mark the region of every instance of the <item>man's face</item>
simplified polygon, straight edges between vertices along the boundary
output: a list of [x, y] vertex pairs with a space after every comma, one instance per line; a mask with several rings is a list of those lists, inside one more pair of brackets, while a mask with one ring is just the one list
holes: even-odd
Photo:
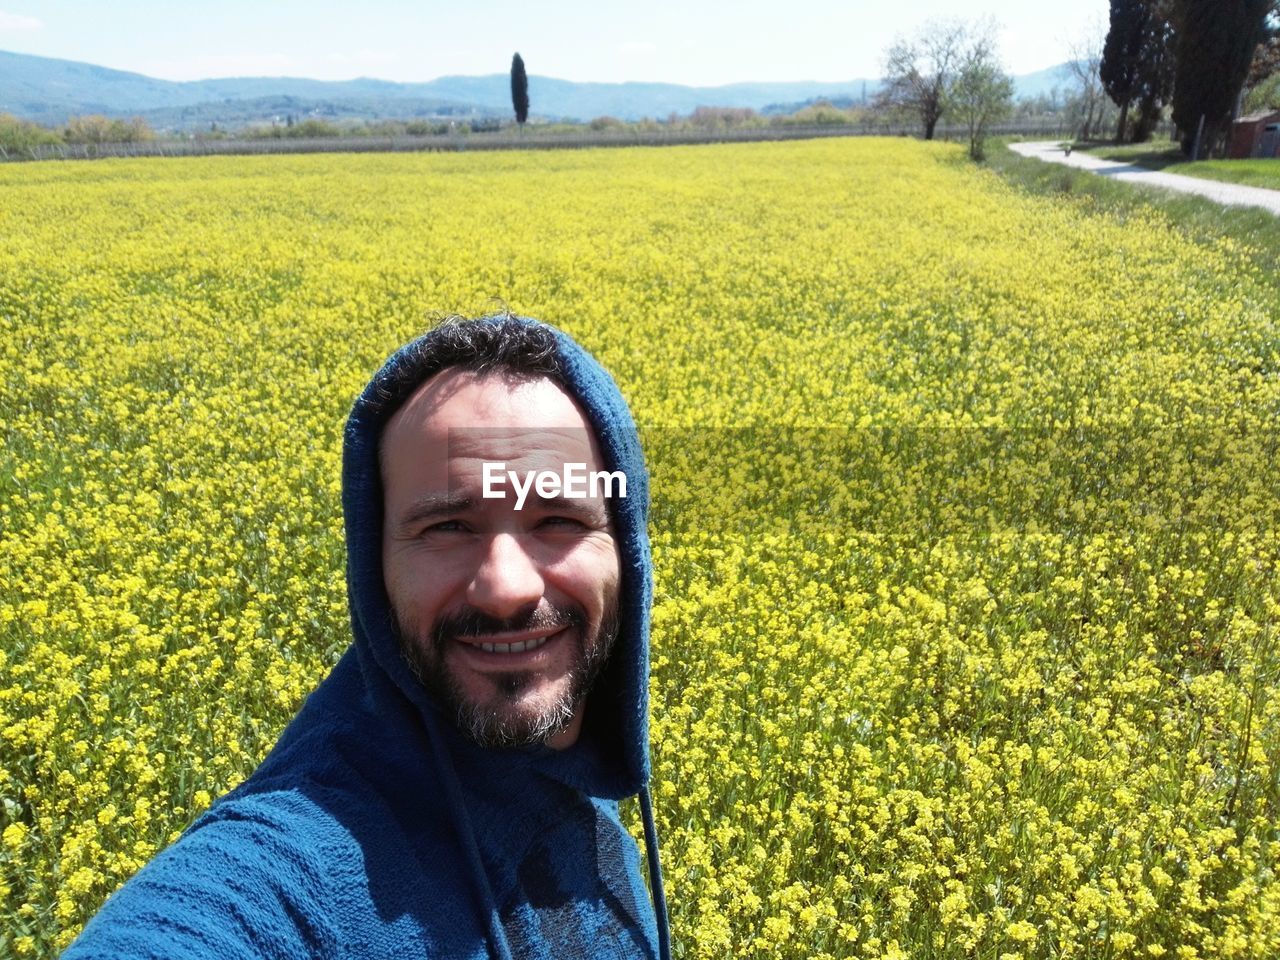
[[[383, 570], [403, 650], [427, 688], [456, 715], [462, 730], [484, 746], [545, 742], [560, 749], [574, 743], [580, 730], [586, 689], [602, 667], [617, 628], [619, 558], [603, 487], [587, 498], [544, 497], [531, 487], [520, 509], [507, 471], [515, 471], [523, 485], [529, 471], [564, 473], [566, 463], [585, 464], [587, 473], [605, 469], [594, 435], [574, 401], [548, 379], [518, 380], [447, 369], [425, 383], [392, 418], [383, 433], [381, 450], [384, 493]], [[503, 464], [504, 485], [488, 485], [506, 496], [485, 499], [484, 463]]]

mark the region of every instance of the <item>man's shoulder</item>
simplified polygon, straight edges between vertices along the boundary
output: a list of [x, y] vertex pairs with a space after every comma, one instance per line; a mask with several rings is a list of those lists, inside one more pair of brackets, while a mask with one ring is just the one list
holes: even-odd
[[257, 786], [252, 777], [221, 798], [195, 820], [170, 849], [183, 845], [206, 845], [216, 837], [224, 848], [235, 852], [242, 841], [257, 849], [270, 848], [279, 853], [308, 847], [339, 836], [342, 831], [332, 803], [326, 803], [323, 795], [336, 793], [333, 788], [298, 780], [286, 787]]
[[[344, 954], [353, 917], [374, 918], [371, 862], [403, 862], [406, 849], [439, 848], [447, 842], [439, 825], [448, 820], [435, 814], [430, 763], [398, 723], [382, 721], [347, 698], [333, 698], [322, 686], [283, 733], [269, 755], [249, 777], [214, 803], [178, 838], [112, 896], [65, 955], [72, 960], [101, 957], [168, 958], [228, 956], [319, 957]], [[411, 797], [417, 801], [412, 815], [404, 815]]]
[[406, 778], [422, 777], [430, 764], [431, 748], [420, 723], [398, 698], [374, 699], [361, 683], [354, 658], [348, 653], [309, 697], [253, 775], [234, 792], [241, 795], [274, 795], [278, 801], [286, 801], [288, 793], [357, 793], [365, 795], [403, 787]]
[[297, 792], [280, 791], [224, 797], [110, 898], [65, 955], [70, 960], [100, 956], [149, 957], [245, 956], [278, 955], [318, 957], [328, 955], [340, 937], [326, 909], [344, 872], [344, 861], [354, 857], [332, 818], [310, 798]]

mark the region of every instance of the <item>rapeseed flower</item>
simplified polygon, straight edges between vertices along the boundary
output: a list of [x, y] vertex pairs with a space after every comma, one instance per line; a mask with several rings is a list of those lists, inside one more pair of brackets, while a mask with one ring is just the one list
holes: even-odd
[[267, 157], [8, 165], [0, 169], [0, 432], [0, 955], [53, 956], [108, 895], [257, 763], [348, 642], [338, 474], [342, 424], [351, 400], [386, 354], [440, 314], [490, 312], [493, 298], [567, 328], [612, 370], [634, 408], [654, 474], [653, 767], [678, 957], [1270, 957], [1280, 954], [1277, 649], [1280, 577], [1274, 426], [1280, 407], [1275, 284], [1234, 243], [1186, 238], [1157, 213], [1115, 215], [1087, 200], [1026, 197], [941, 143], [854, 140], [552, 153]]

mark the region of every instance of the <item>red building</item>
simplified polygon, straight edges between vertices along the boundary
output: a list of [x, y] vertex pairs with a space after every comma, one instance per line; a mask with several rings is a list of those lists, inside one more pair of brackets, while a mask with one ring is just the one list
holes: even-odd
[[1280, 157], [1280, 110], [1270, 110], [1243, 116], [1234, 122], [1227, 156], [1234, 159], [1263, 157], [1267, 158]]

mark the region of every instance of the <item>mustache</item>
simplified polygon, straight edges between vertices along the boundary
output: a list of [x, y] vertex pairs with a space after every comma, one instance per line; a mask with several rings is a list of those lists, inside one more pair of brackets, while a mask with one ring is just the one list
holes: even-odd
[[559, 604], [545, 601], [505, 618], [497, 618], [473, 608], [466, 608], [438, 619], [431, 638], [438, 647], [451, 641], [504, 633], [534, 630], [560, 630], [567, 627], [584, 626], [587, 618], [583, 608], [572, 604]]

